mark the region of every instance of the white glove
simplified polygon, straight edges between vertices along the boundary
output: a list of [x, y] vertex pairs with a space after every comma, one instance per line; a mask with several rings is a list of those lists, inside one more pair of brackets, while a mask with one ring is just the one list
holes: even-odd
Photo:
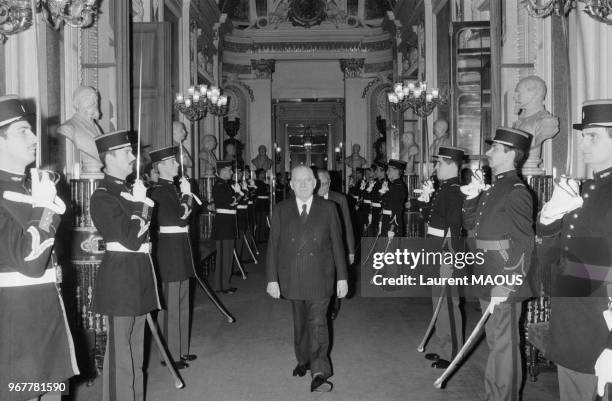
[[393, 239], [395, 235], [395, 232], [393, 231], [388, 231], [387, 234], [387, 236], [389, 239]]
[[146, 203], [147, 197], [146, 195], [147, 189], [144, 184], [142, 180], [138, 179], [134, 182], [134, 184], [132, 190], [133, 201], [136, 202], [141, 202]]
[[385, 179], [382, 184], [380, 190], [379, 188], [379, 192], [381, 195], [384, 194], [389, 191], [389, 188], [388, 183]]
[[372, 213], [368, 214], [368, 225], [370, 225], [372, 221], [372, 214], [370, 214]]
[[493, 313], [495, 306], [496, 306], [506, 301], [508, 297], [507, 296], [505, 296], [500, 297], [491, 297], [490, 303], [487, 309], [490, 310], [491, 313]]
[[470, 183], [466, 185], [460, 187], [461, 192], [466, 195], [466, 199], [473, 199], [477, 197], [480, 193], [480, 192], [488, 190], [491, 186], [484, 183], [484, 176], [482, 170], [476, 170], [472, 175], [472, 179]]
[[37, 168], [33, 168], [30, 170], [31, 174], [32, 188], [31, 188], [33, 203], [34, 207], [45, 207], [54, 203], [57, 193], [55, 185], [51, 179], [48, 172], [44, 171], [39, 172]]
[[[612, 349], [606, 348], [608, 349], [604, 349], [597, 359], [595, 365], [595, 374], [597, 378], [597, 392], [599, 396], [603, 396], [605, 392], [605, 388], [607, 383], [612, 383]], [[612, 388], [609, 390], [612, 391]]]
[[355, 255], [353, 254], [349, 254], [348, 257], [349, 261], [349, 265], [355, 264], [354, 263], [355, 259]]
[[582, 207], [583, 201], [582, 197], [579, 194], [579, 185], [577, 181], [562, 175], [560, 178], [559, 184], [554, 183], [554, 188], [552, 198], [546, 203], [545, 203], [540, 214], [540, 222], [545, 225], [548, 225], [561, 218], [566, 214], [578, 208]]
[[179, 185], [182, 195], [190, 195], [191, 193], [191, 186], [188, 180], [184, 177], [183, 176], [180, 180], [180, 184]]
[[338, 281], [337, 282], [337, 297], [339, 298], [343, 298], [347, 295], [348, 291], [348, 285], [347, 280], [340, 280]]
[[373, 180], [371, 181], [370, 181], [367, 188], [367, 192], [370, 193], [372, 190], [375, 184], [375, 181]]
[[253, 179], [249, 179], [248, 182], [248, 186], [252, 188], [256, 188], [257, 187]]
[[363, 191], [366, 187], [366, 182], [365, 180], [361, 182], [360, 186], [360, 190]]
[[415, 189], [413, 192], [420, 194], [418, 200], [422, 202], [427, 203], [430, 201], [430, 197], [433, 192], [435, 191], [434, 188], [433, 182], [430, 180], [426, 180], [423, 184], [421, 189]]
[[237, 183], [233, 183], [232, 186], [233, 190], [241, 196], [245, 195], [244, 194], [241, 189], [239, 184]]
[[267, 293], [272, 297], [276, 299], [280, 298], [280, 288], [278, 282], [269, 282], [267, 285]]

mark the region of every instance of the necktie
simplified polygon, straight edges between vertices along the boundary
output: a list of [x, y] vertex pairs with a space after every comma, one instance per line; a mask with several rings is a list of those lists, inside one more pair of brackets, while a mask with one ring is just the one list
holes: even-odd
[[300, 218], [302, 223], [305, 223], [308, 215], [307, 210], [307, 205], [305, 204], [302, 205], [302, 210], [300, 214]]

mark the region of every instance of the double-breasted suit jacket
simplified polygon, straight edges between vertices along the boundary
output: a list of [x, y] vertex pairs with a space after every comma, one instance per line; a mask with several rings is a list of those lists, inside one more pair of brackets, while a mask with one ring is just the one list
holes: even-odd
[[279, 282], [281, 295], [290, 300], [317, 300], [331, 297], [334, 292], [336, 280], [347, 280], [347, 272], [341, 225], [336, 208], [334, 203], [315, 196], [312, 201], [311, 208], [305, 223], [300, 220], [296, 199], [288, 199], [276, 205], [273, 212], [270, 237], [268, 245], [266, 273], [268, 282]]

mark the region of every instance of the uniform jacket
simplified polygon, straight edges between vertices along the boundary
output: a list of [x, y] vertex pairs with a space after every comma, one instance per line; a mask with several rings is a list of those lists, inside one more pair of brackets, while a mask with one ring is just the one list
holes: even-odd
[[255, 196], [256, 194], [255, 203], [256, 211], [269, 213], [270, 201], [269, 197], [270, 195], [270, 188], [268, 184], [263, 181], [259, 180], [255, 180], [256, 188]]
[[342, 230], [335, 203], [314, 196], [309, 214], [305, 223], [301, 222], [296, 199], [288, 199], [277, 204], [274, 208], [271, 225], [270, 237], [267, 250], [266, 266], [267, 282], [279, 282], [282, 297], [289, 299], [300, 300], [317, 300], [331, 297], [336, 287], [336, 280], [347, 280], [345, 253], [342, 238]]
[[[159, 232], [155, 246], [155, 255], [161, 282], [172, 282], [185, 280], [194, 276], [192, 254], [189, 233], [163, 233]], [[151, 197], [156, 204], [154, 215], [158, 227], [189, 227], [190, 219], [193, 209], [193, 198], [190, 194], [181, 196], [174, 182], [160, 179], [159, 184], [151, 191]]]
[[342, 237], [344, 238], [345, 242], [346, 249], [348, 254], [355, 254], [355, 242], [354, 235], [348, 203], [345, 195], [334, 191], [328, 191], [328, 200], [332, 201], [336, 204], [338, 212], [341, 217], [342, 231]]
[[[95, 312], [112, 316], [138, 316], [160, 308], [155, 274], [150, 254], [131, 252], [116, 252], [106, 250], [96, 279], [93, 303]], [[149, 241], [149, 225], [152, 214], [151, 206], [126, 199], [130, 194], [124, 182], [106, 174], [104, 179], [90, 198], [92, 221], [106, 243], [117, 242], [129, 250], [138, 250], [141, 245]]]
[[[563, 366], [580, 372], [593, 374], [596, 359], [605, 348], [612, 348], [612, 333], [607, 328], [602, 313], [608, 306], [608, 297], [612, 297], [612, 282], [593, 277], [586, 272], [587, 265], [595, 265], [604, 274], [612, 270], [612, 189], [612, 168], [595, 174], [594, 179], [585, 181], [582, 186], [583, 205], [555, 222], [547, 226], [538, 223], [538, 233], [543, 236], [553, 238], [560, 257], [559, 276], [553, 281], [554, 285], [551, 301], [550, 324], [550, 341], [546, 357]], [[571, 269], [570, 262], [574, 265]]]
[[55, 256], [53, 252], [54, 237], [61, 218], [50, 210], [32, 206], [31, 204], [7, 199], [9, 193], [28, 195], [29, 191], [24, 184], [24, 176], [0, 170], [0, 315], [2, 319], [0, 328], [0, 399], [9, 401], [36, 398], [42, 391], [8, 392], [8, 382], [61, 382], [79, 373], [74, 354], [74, 348], [61, 298], [53, 274], [50, 282], [35, 285], [2, 287], [10, 282], [4, 274], [27, 278], [39, 278], [45, 274], [53, 273], [51, 269], [55, 266]]
[[[533, 207], [533, 199], [530, 192], [514, 170], [495, 175], [496, 180], [489, 190], [483, 192], [475, 199], [465, 200], [463, 208], [463, 226], [468, 232], [472, 244], [478, 240], [491, 241], [508, 240], [509, 248], [502, 251], [490, 250], [484, 253], [484, 264], [480, 265], [474, 264], [474, 275], [494, 275], [501, 274], [511, 276], [522, 276], [523, 283], [527, 283], [527, 275], [534, 246]], [[527, 295], [529, 285], [513, 285], [509, 284], [502, 286], [511, 291], [509, 300], [515, 300], [519, 297]], [[491, 288], [480, 286], [476, 289], [481, 297], [489, 297]], [[513, 281], [509, 277], [508, 282]], [[474, 246], [475, 250], [480, 249]]]
[[398, 236], [403, 236], [405, 231], [404, 214], [404, 206], [406, 202], [408, 194], [407, 188], [401, 177], [388, 183], [389, 189], [384, 198], [382, 208], [384, 210], [389, 210], [392, 215], [384, 214], [382, 216], [382, 224], [381, 235], [386, 236], [389, 231], [393, 231]]
[[[216, 240], [234, 240], [237, 235], [237, 225], [236, 214], [225, 214], [217, 212], [213, 220], [212, 228], [211, 239]], [[221, 179], [217, 178], [212, 190], [212, 194], [216, 209], [236, 210], [237, 199], [236, 195], [229, 182]]]

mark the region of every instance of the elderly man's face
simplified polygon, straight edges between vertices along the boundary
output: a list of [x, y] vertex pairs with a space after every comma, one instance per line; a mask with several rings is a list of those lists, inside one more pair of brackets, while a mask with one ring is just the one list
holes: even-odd
[[303, 201], [308, 200], [313, 194], [314, 189], [316, 185], [316, 181], [313, 172], [308, 168], [296, 168], [292, 173], [291, 181], [290, 184], [297, 198]]
[[319, 195], [321, 196], [325, 195], [329, 193], [330, 185], [330, 180], [327, 175], [322, 173], [318, 173], [319, 183], [320, 181], [320, 186], [318, 192]]

